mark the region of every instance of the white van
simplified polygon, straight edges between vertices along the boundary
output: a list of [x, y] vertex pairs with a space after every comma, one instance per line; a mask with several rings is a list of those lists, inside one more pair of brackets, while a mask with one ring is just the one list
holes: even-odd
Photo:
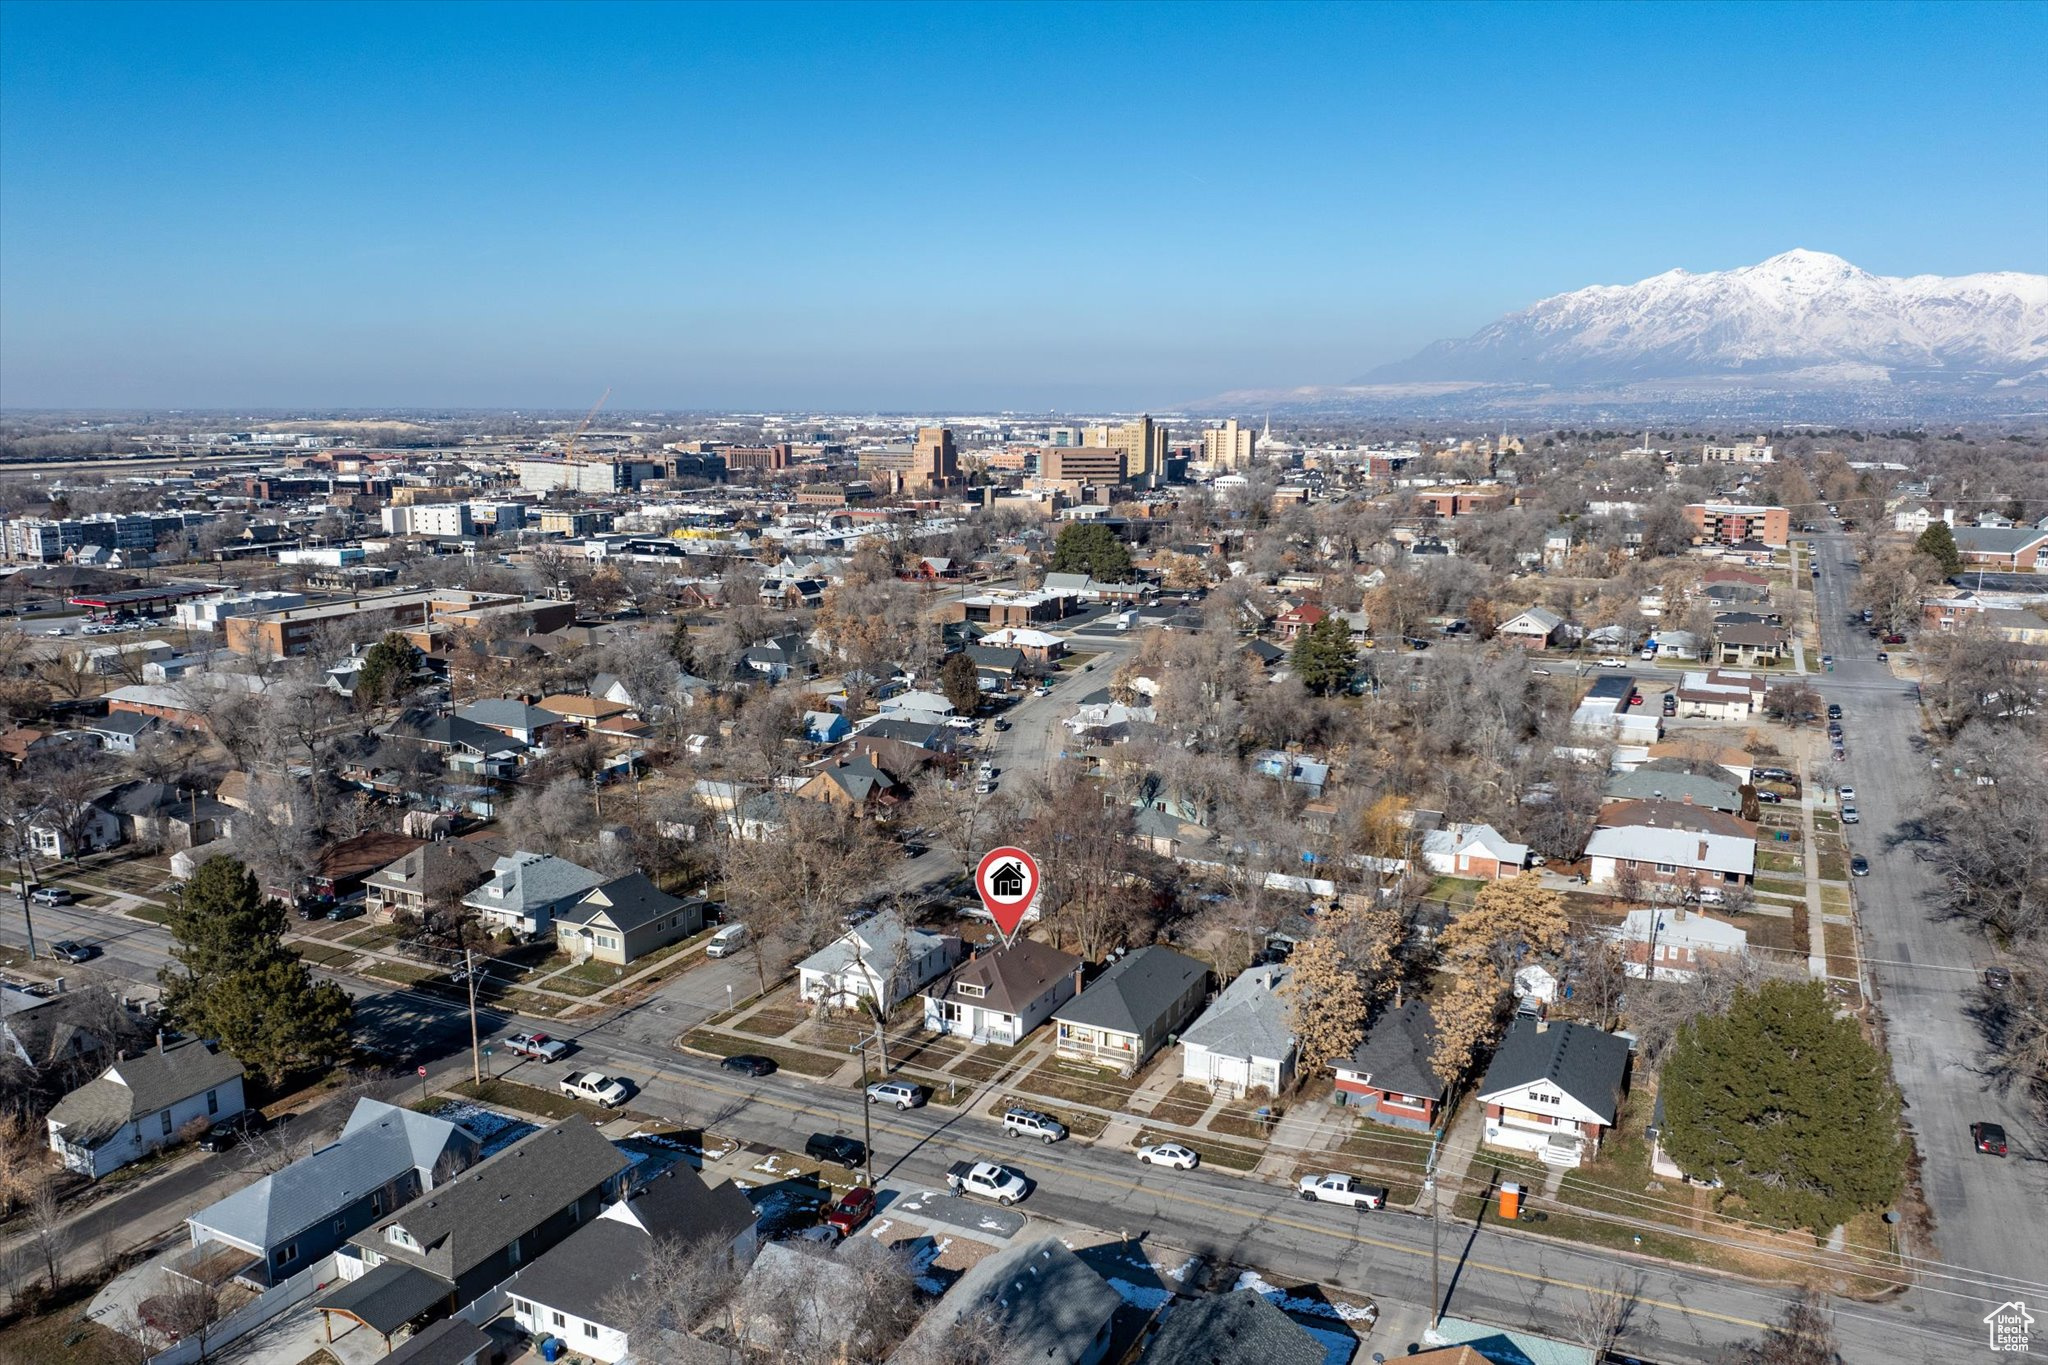
[[715, 932], [706, 946], [706, 957], [721, 958], [737, 953], [746, 943], [747, 932], [745, 924], [731, 924], [721, 928]]

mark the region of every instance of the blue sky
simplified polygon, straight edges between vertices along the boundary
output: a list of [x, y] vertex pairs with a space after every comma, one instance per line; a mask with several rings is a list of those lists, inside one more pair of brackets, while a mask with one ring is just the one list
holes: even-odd
[[609, 385], [614, 407], [1154, 408], [1228, 389], [1341, 381], [1546, 295], [1587, 284], [1747, 264], [1795, 246], [1832, 251], [1881, 274], [2048, 268], [2048, 118], [2039, 95], [2048, 6], [1072, 6], [0, 4], [0, 405], [584, 407]]

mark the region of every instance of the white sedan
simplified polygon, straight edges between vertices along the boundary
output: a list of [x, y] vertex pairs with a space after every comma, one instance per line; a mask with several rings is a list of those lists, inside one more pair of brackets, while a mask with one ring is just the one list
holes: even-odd
[[1147, 1146], [1139, 1149], [1136, 1155], [1141, 1162], [1183, 1170], [1193, 1169], [1199, 1162], [1199, 1154], [1180, 1144], [1166, 1143]]

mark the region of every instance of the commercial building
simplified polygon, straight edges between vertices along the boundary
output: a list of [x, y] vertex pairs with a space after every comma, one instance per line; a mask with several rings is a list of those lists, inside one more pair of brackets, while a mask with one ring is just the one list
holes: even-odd
[[793, 447], [789, 442], [763, 446], [734, 446], [722, 450], [726, 469], [729, 473], [760, 472], [771, 473], [789, 468], [794, 462]]
[[1128, 467], [1128, 457], [1122, 449], [1094, 447], [1050, 448], [1041, 450], [1039, 458], [1039, 478], [1047, 480], [1077, 484], [1100, 485], [1120, 484], [1125, 481]]
[[[164, 537], [184, 533], [188, 520], [186, 514], [102, 514], [73, 518], [18, 518], [5, 522], [5, 550], [9, 559], [49, 563], [63, 560], [67, 553], [91, 545], [129, 557], [152, 553]], [[206, 515], [194, 515], [193, 524], [212, 519]]]
[[475, 534], [475, 524], [468, 503], [441, 503], [422, 505], [398, 505], [383, 507], [381, 515], [383, 528], [388, 534], [448, 537], [467, 537]]
[[542, 493], [569, 491], [604, 494], [635, 490], [644, 482], [663, 477], [663, 465], [652, 461], [627, 459], [584, 459], [570, 460], [552, 457], [529, 457], [517, 461], [517, 471], [523, 491]]
[[1741, 442], [1728, 445], [1707, 444], [1702, 447], [1702, 459], [1704, 463], [1764, 464], [1774, 463], [1774, 446], [1758, 442]]
[[1165, 478], [1169, 435], [1168, 428], [1145, 415], [1135, 421], [1108, 428], [1106, 435], [1106, 446], [1122, 451], [1125, 457], [1125, 478], [1132, 482], [1156, 482]]
[[1222, 427], [1205, 430], [1202, 434], [1203, 463], [1212, 471], [1242, 469], [1254, 461], [1258, 434], [1248, 428], [1241, 428], [1237, 419], [1227, 419]]
[[574, 604], [528, 600], [512, 595], [449, 589], [398, 592], [226, 618], [224, 634], [229, 648], [244, 655], [287, 657], [305, 653], [331, 628], [363, 638], [385, 630], [440, 624], [497, 627], [508, 635], [522, 629], [544, 632], [562, 628], [574, 620]]
[[1790, 532], [1789, 513], [1785, 507], [1720, 503], [1690, 504], [1683, 511], [1694, 532], [1695, 543], [1705, 542], [1731, 544], [1753, 540], [1769, 546], [1782, 547], [1788, 545]]

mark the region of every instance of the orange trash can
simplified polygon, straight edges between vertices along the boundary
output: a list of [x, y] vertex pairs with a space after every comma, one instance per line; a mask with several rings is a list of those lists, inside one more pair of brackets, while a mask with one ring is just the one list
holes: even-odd
[[1505, 1221], [1514, 1221], [1518, 1218], [1523, 1192], [1521, 1185], [1514, 1182], [1506, 1182], [1500, 1187], [1498, 1208], [1500, 1218]]

